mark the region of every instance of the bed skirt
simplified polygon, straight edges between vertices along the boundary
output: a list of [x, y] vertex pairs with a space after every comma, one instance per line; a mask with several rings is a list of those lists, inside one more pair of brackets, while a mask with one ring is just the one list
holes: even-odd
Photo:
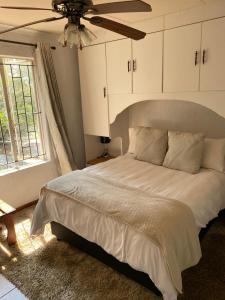
[[[157, 288], [146, 273], [138, 271], [134, 269], [127, 264], [119, 261], [114, 257], [103, 250], [101, 247], [94, 243], [88, 241], [67, 228], [60, 224], [55, 222], [51, 222], [52, 234], [56, 236], [58, 240], [63, 240], [94, 257], [119, 272], [134, 280], [145, 287], [152, 291], [158, 296], [162, 296], [161, 292]], [[217, 218], [208, 223], [206, 228], [201, 229], [199, 236], [200, 240], [203, 239], [209, 229], [213, 224]], [[225, 216], [225, 210], [223, 210], [218, 214]]]
[[127, 264], [119, 261], [114, 257], [103, 250], [101, 247], [94, 243], [88, 241], [67, 228], [60, 224], [55, 222], [51, 222], [52, 233], [56, 236], [58, 240], [63, 240], [83, 251], [96, 258], [108, 266], [134, 280], [145, 287], [152, 291], [157, 295], [162, 296], [161, 292], [157, 288], [146, 273], [135, 270]]

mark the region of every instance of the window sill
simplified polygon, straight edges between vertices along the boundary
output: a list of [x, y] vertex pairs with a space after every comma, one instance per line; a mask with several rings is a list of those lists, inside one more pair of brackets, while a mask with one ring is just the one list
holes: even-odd
[[29, 164], [22, 166], [17, 167], [19, 168], [14, 168], [2, 170], [0, 172], [0, 177], [3, 176], [18, 172], [28, 169], [32, 168], [49, 163], [51, 161], [49, 160], [33, 160], [32, 163], [29, 159]]

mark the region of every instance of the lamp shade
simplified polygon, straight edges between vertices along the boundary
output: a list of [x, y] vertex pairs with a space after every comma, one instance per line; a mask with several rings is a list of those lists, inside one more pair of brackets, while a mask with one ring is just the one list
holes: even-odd
[[58, 42], [63, 46], [69, 46], [71, 49], [73, 46], [77, 46], [77, 47], [82, 49], [85, 46], [87, 46], [91, 44], [93, 40], [97, 38], [93, 32], [92, 32], [83, 25], [82, 24], [78, 25], [71, 23], [67, 23], [69, 24], [66, 24], [64, 32], [59, 38]]

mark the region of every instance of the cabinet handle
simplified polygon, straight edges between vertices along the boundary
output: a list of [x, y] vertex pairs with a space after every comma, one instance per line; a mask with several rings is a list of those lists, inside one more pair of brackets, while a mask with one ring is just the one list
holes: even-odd
[[131, 70], [131, 60], [128, 60], [128, 72], [132, 71]]
[[202, 60], [203, 66], [205, 64], [206, 60], [206, 50], [204, 48], [203, 53]]
[[107, 93], [106, 92], [106, 86], [105, 88], [104, 86], [103, 91], [104, 98], [106, 98]]
[[195, 67], [198, 63], [198, 51], [195, 51]]
[[133, 61], [133, 71], [135, 72], [137, 69], [137, 63], [135, 58]]

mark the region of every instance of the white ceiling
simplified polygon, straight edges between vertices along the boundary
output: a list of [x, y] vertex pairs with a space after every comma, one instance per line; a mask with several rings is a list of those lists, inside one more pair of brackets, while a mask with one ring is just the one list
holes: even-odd
[[[211, 0], [144, 0], [151, 5], [153, 10], [151, 13], [131, 13], [115, 14], [109, 15], [110, 19], [119, 20], [125, 23], [130, 24], [147, 19], [187, 9], [196, 6], [206, 4], [204, 3]], [[30, 22], [58, 15], [52, 12], [44, 11], [32, 11], [12, 10], [0, 9], [0, 24], [15, 25], [19, 25]], [[7, 6], [27, 6], [36, 7], [51, 8], [51, 0], [38, 0], [40, 1], [32, 0], [0, 0], [0, 6], [6, 5]], [[49, 23], [45, 23], [32, 26], [31, 28], [42, 31], [49, 32], [62, 32], [65, 24], [67, 20], [60, 20], [60, 21]], [[93, 0], [94, 4], [108, 2], [116, 2], [119, 0]], [[89, 29], [91, 27], [94, 28], [89, 25]]]

